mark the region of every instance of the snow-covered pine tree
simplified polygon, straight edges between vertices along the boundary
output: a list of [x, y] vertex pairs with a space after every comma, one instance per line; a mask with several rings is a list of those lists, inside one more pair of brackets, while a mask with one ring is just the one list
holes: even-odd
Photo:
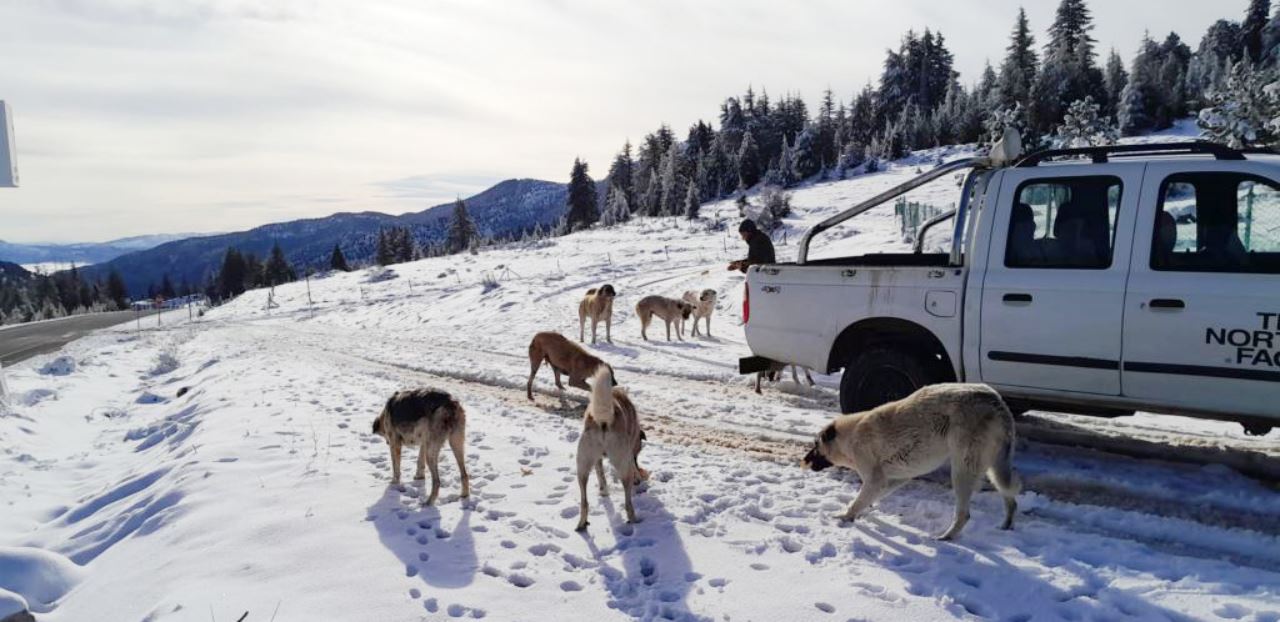
[[789, 161], [791, 168], [791, 173], [794, 177], [793, 184], [817, 174], [822, 169], [823, 161], [818, 149], [818, 127], [813, 124], [809, 124], [797, 135], [794, 143], [791, 147]]
[[1035, 40], [1031, 32], [1025, 9], [1020, 8], [1010, 39], [1010, 43], [1000, 70], [999, 83], [1000, 108], [1010, 108], [1020, 103], [1026, 108], [1030, 103], [1031, 90], [1037, 74], [1039, 59], [1034, 49]]
[[1244, 52], [1249, 60], [1253, 63], [1258, 63], [1263, 57], [1264, 32], [1270, 17], [1270, 0], [1250, 0], [1249, 5], [1246, 11], [1246, 16], [1241, 25], [1240, 40], [1239, 46]]
[[628, 139], [621, 151], [615, 157], [608, 172], [607, 183], [611, 189], [616, 188], [623, 192], [628, 203], [634, 201], [634, 191], [633, 172], [635, 168], [635, 162], [632, 156], [632, 148]]
[[476, 226], [470, 215], [464, 200], [457, 198], [455, 202], [443, 249], [446, 254], [458, 253], [469, 249], [475, 244], [479, 236]]
[[699, 216], [699, 212], [701, 203], [698, 191], [694, 183], [687, 183], [687, 190], [685, 194], [683, 211], [685, 219], [692, 220], [696, 220]]
[[1057, 148], [1074, 148], [1111, 145], [1115, 143], [1119, 133], [1110, 120], [1100, 117], [1100, 105], [1093, 101], [1091, 96], [1074, 102], [1069, 106], [1062, 123], [1058, 128], [1054, 142]]
[[640, 213], [647, 216], [656, 217], [661, 215], [661, 182], [657, 170], [653, 170], [649, 172], [649, 180], [646, 185], [646, 189], [642, 198], [642, 204], [640, 208]]
[[1207, 98], [1210, 105], [1199, 112], [1198, 123], [1204, 138], [1236, 148], [1255, 146], [1272, 147], [1280, 146], [1280, 81], [1275, 70], [1255, 67], [1246, 59], [1241, 59], [1233, 67], [1223, 87], [1208, 94]]
[[1102, 73], [1095, 64], [1094, 38], [1089, 34], [1093, 27], [1092, 17], [1084, 0], [1061, 0], [1049, 31], [1049, 39], [1042, 68], [1032, 89], [1032, 105], [1029, 111], [1029, 126], [1038, 134], [1046, 133], [1060, 122], [1066, 104], [1090, 96], [1105, 104]]
[[[282, 247], [276, 242], [270, 252], [269, 257], [264, 267], [264, 275], [267, 285], [273, 286], [290, 282], [296, 279], [296, 273], [285, 258]], [[170, 289], [173, 287], [168, 285]]]
[[1123, 93], [1129, 78], [1128, 73], [1125, 69], [1123, 61], [1116, 50], [1113, 47], [1110, 51], [1104, 73], [1104, 87], [1106, 91], [1108, 106], [1104, 109], [1109, 115], [1117, 113], [1123, 98]]
[[748, 190], [757, 184], [761, 177], [761, 166], [759, 150], [751, 133], [747, 132], [743, 137], [737, 160], [737, 167], [738, 189]]
[[1120, 104], [1116, 110], [1121, 133], [1127, 137], [1156, 128], [1155, 112], [1161, 100], [1159, 77], [1160, 55], [1159, 48], [1149, 36], [1144, 35], [1137, 54], [1134, 59], [1128, 81], [1122, 93]]
[[335, 243], [330, 259], [330, 268], [336, 271], [349, 272], [350, 268], [344, 255], [339, 245]]
[[565, 227], [569, 233], [589, 226], [597, 221], [599, 217], [595, 184], [588, 173], [588, 165], [576, 158], [571, 173], [566, 203]]
[[685, 156], [680, 144], [672, 142], [667, 154], [662, 160], [660, 181], [661, 195], [660, 215], [673, 216], [682, 213], [682, 204], [684, 189], [687, 182], [684, 172], [685, 166]]
[[601, 216], [601, 224], [605, 227], [611, 227], [625, 222], [630, 219], [631, 211], [624, 191], [620, 188], [613, 186], [609, 190], [605, 208]]

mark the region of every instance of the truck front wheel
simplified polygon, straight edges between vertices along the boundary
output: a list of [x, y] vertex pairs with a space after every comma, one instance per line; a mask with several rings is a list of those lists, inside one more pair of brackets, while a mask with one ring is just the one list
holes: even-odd
[[924, 386], [941, 381], [927, 360], [912, 352], [892, 348], [876, 347], [855, 354], [846, 366], [840, 383], [840, 405], [843, 413], [863, 412], [889, 402], [904, 398]]

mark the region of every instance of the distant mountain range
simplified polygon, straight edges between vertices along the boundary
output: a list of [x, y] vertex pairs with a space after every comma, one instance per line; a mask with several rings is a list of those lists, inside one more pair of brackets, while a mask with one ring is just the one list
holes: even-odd
[[47, 263], [84, 265], [104, 262], [128, 253], [151, 248], [170, 241], [189, 238], [199, 234], [168, 234], [136, 236], [98, 243], [48, 244], [22, 244], [10, 243], [0, 240], [0, 260], [18, 264], [30, 264]]
[[[194, 286], [201, 285], [219, 269], [226, 250], [231, 247], [265, 259], [274, 244], [279, 243], [290, 263], [299, 268], [310, 266], [327, 268], [330, 255], [335, 244], [339, 245], [350, 263], [371, 262], [376, 250], [377, 233], [383, 228], [401, 226], [410, 228], [419, 245], [437, 241], [444, 238], [454, 203], [446, 203], [418, 212], [395, 215], [374, 212], [340, 213], [325, 217], [264, 225], [247, 231], [169, 241], [152, 248], [129, 253], [83, 269], [81, 273], [92, 279], [103, 278], [113, 269], [119, 271], [133, 297], [144, 295], [150, 285], [159, 283], [166, 274], [176, 286], [185, 281]], [[501, 182], [466, 200], [469, 211], [481, 234], [497, 236], [523, 232], [539, 225], [548, 226], [558, 222], [563, 214], [567, 192], [565, 184], [532, 179], [512, 179]]]

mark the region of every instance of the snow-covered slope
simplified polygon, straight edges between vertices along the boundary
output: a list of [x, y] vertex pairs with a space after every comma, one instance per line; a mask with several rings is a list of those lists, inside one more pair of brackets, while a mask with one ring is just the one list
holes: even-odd
[[[742, 276], [723, 267], [745, 251], [732, 231], [737, 209], [725, 202], [706, 206], [702, 222], [647, 219], [534, 244], [393, 266], [395, 278], [372, 279], [367, 272], [332, 275], [268, 291], [254, 291], [190, 324], [171, 321], [138, 334], [124, 328], [75, 342], [57, 363], [35, 359], [8, 371], [16, 412], [0, 419], [0, 584], [0, 609], [23, 598], [42, 620], [258, 620], [430, 620], [454, 618], [509, 620], [1135, 620], [1280, 618], [1280, 493], [1225, 469], [1131, 460], [1088, 451], [1023, 443], [1016, 461], [1027, 482], [1015, 531], [999, 532], [1000, 502], [990, 491], [977, 495], [973, 519], [957, 543], [934, 542], [952, 514], [950, 487], [938, 476], [909, 484], [854, 526], [831, 519], [851, 501], [859, 484], [849, 473], [810, 473], [797, 465], [807, 441], [836, 411], [835, 377], [820, 377], [816, 389], [783, 381], [758, 396], [734, 368], [746, 350], [740, 323]], [[619, 290], [612, 340], [590, 348], [613, 365], [634, 399], [649, 436], [640, 462], [654, 474], [637, 499], [638, 525], [623, 523], [617, 483], [613, 501], [591, 492], [591, 528], [577, 535], [573, 456], [586, 394], [556, 390], [545, 367], [535, 383], [536, 401], [525, 400], [528, 340], [539, 329], [577, 335], [576, 305], [585, 289], [607, 282]], [[391, 488], [387, 445], [370, 432], [370, 423], [391, 391], [419, 385], [452, 391], [468, 409], [467, 454], [474, 496], [463, 502], [451, 459], [441, 459], [444, 485], [438, 506], [421, 507], [423, 483]], [[642, 341], [632, 305], [641, 297], [704, 288], [720, 292], [711, 338]], [[793, 256], [796, 233], [824, 216], [903, 180], [940, 154], [927, 154], [885, 172], [796, 190], [781, 257]], [[1236, 446], [1274, 447], [1276, 439], [1249, 440], [1222, 424], [1142, 416], [1129, 425]], [[900, 244], [891, 218], [878, 217], [840, 234], [840, 244], [871, 250]], [[48, 580], [18, 582], [2, 570], [20, 561], [43, 568]], [[914, 198], [944, 205], [955, 184], [939, 183]]]

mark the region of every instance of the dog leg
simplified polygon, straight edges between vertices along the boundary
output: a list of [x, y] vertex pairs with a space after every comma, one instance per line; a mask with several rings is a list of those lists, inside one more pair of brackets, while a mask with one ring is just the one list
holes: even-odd
[[584, 333], [585, 327], [585, 316], [580, 313], [580, 342], [583, 342], [585, 337]]
[[804, 373], [809, 386], [815, 386], [816, 384], [810, 373], [809, 368], [804, 368]]
[[954, 519], [952, 525], [942, 534], [936, 538], [945, 541], [953, 539], [964, 528], [970, 517], [969, 509], [971, 496], [979, 478], [979, 473], [965, 465], [961, 464], [962, 459], [955, 459], [952, 466], [952, 484], [956, 502]]
[[611, 313], [605, 318], [606, 330], [606, 341], [611, 344], [613, 344], [611, 336]]
[[665, 321], [667, 341], [671, 341], [671, 321]]
[[531, 357], [530, 362], [531, 370], [527, 384], [527, 397], [531, 402], [534, 398], [532, 392], [532, 384], [542, 362], [542, 358], [540, 357], [535, 359]]
[[563, 390], [564, 386], [561, 379], [561, 373], [559, 368], [553, 365], [552, 364], [552, 368], [554, 373], [555, 383], [558, 389]]
[[622, 479], [622, 483], [624, 491], [624, 506], [628, 523], [634, 523], [638, 522], [635, 512], [633, 501], [634, 475], [629, 470]]
[[589, 523], [588, 518], [589, 507], [587, 497], [587, 484], [594, 463], [598, 458], [587, 446], [587, 432], [584, 431], [583, 436], [579, 439], [577, 455], [577, 478], [580, 495], [580, 518], [575, 530], [582, 531], [586, 529]]
[[862, 478], [863, 482], [857, 496], [845, 513], [836, 516], [839, 520], [853, 521], [882, 498], [906, 481], [890, 482], [878, 468], [867, 476]]
[[797, 366], [793, 365], [790, 366], [791, 370], [791, 374], [793, 379], [793, 383], [799, 386], [800, 384], [797, 371]]
[[758, 395], [762, 395], [761, 387], [761, 383], [764, 377], [764, 372], [757, 372], [755, 391]]
[[400, 460], [401, 456], [401, 444], [396, 437], [394, 432], [390, 435], [394, 438], [389, 443], [390, 449], [393, 475], [392, 484], [398, 486], [401, 482]]
[[[432, 443], [427, 458], [427, 465], [430, 469], [432, 481], [431, 492], [424, 505], [432, 505], [436, 502], [440, 489], [439, 462], [439, 456], [442, 443], [438, 441]], [[427, 453], [428, 449], [425, 442], [423, 448], [423, 453]]]
[[425, 468], [428, 449], [428, 445], [425, 441], [420, 443], [415, 473], [414, 477], [414, 481], [419, 481], [425, 479]]
[[593, 317], [591, 322], [592, 328], [592, 344], [595, 344], [597, 341], [597, 330], [598, 320]]
[[709, 314], [706, 318], [706, 333], [707, 337], [712, 337], [711, 328], [711, 317]]
[[1000, 529], [1007, 530], [1012, 528], [1017, 508], [1016, 497], [1021, 488], [1021, 482], [1017, 473], [1012, 470], [1011, 450], [1007, 444], [997, 458], [995, 465], [988, 469], [987, 476], [1004, 500], [1005, 517]]
[[459, 427], [453, 431], [449, 438], [449, 443], [456, 460], [460, 474], [461, 484], [461, 498], [467, 498], [470, 496], [470, 487], [469, 474], [466, 468], [464, 456], [465, 432], [463, 428]]
[[569, 384], [570, 386], [586, 391], [590, 391], [591, 387], [586, 383], [584, 378], [578, 377], [570, 374]]
[[599, 480], [599, 494], [602, 496], [609, 496], [609, 489], [602, 458], [597, 460], [595, 468], [598, 480]]

